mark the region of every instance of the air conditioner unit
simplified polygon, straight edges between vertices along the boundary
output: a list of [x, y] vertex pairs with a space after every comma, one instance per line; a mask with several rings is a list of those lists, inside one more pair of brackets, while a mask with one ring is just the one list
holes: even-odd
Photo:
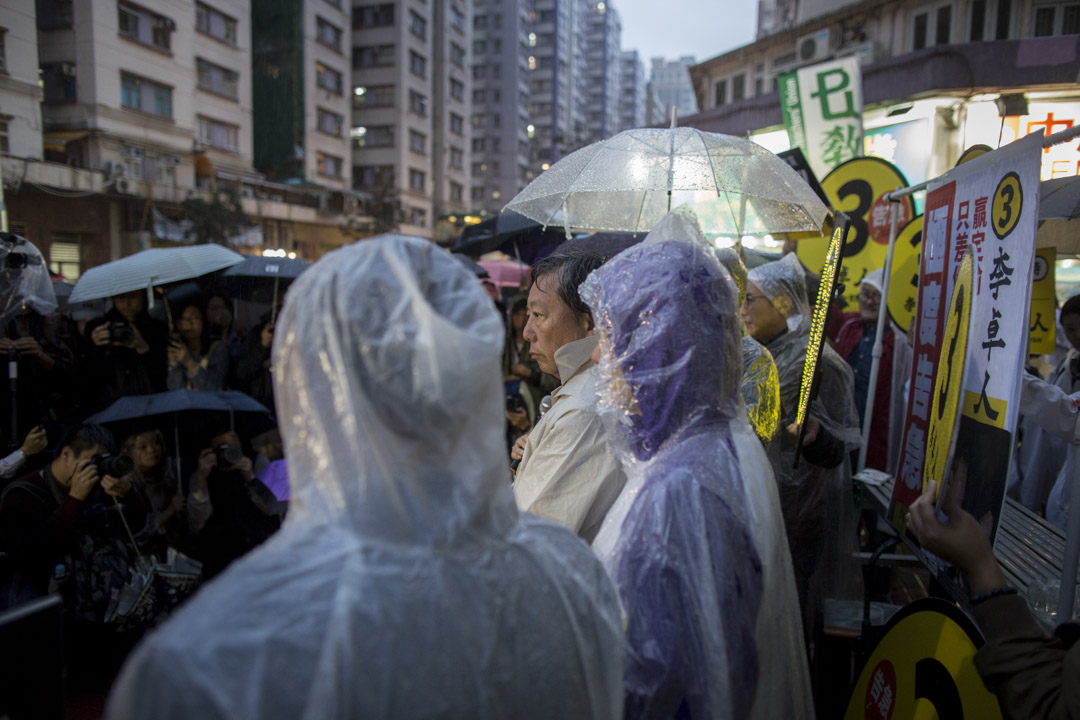
[[136, 158], [143, 158], [143, 149], [136, 147], [132, 147], [130, 153], [131, 157]]
[[73, 77], [76, 75], [76, 65], [73, 63], [61, 63], [59, 67], [60, 67], [60, 74], [64, 76]]
[[799, 65], [811, 64], [828, 59], [831, 54], [830, 40], [831, 34], [829, 29], [825, 28], [814, 33], [799, 37], [796, 43], [796, 51]]
[[124, 178], [117, 178], [114, 183], [115, 191], [120, 194], [131, 194], [133, 191], [131, 181]]

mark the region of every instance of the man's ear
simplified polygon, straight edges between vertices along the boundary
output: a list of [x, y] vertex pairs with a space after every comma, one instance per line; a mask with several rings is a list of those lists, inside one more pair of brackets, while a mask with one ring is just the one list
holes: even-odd
[[584, 327], [587, 332], [587, 336], [592, 336], [595, 331], [595, 324], [591, 313], [585, 313], [583, 316], [583, 321]]

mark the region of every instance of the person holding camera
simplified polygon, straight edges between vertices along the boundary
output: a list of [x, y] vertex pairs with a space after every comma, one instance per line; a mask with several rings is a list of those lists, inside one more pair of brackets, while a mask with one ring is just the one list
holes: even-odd
[[[82, 553], [80, 546], [84, 537], [95, 539], [108, 535], [125, 538], [124, 521], [133, 531], [142, 528], [146, 519], [146, 509], [138, 493], [133, 493], [129, 474], [133, 468], [130, 459], [113, 454], [116, 445], [111, 433], [100, 425], [82, 424], [70, 427], [58, 444], [60, 448], [49, 465], [10, 484], [0, 496], [0, 540], [15, 569], [15, 577], [8, 579], [0, 605], [45, 594], [58, 565], [68, 565], [70, 556]], [[91, 609], [83, 606], [81, 613], [90, 613]], [[92, 611], [105, 611], [104, 604]], [[106, 588], [104, 602], [109, 601]]]
[[179, 335], [170, 338], [167, 350], [168, 365], [167, 386], [169, 390], [185, 389], [214, 392], [223, 391], [229, 364], [229, 351], [221, 340], [212, 340], [200, 306], [192, 302], [182, 306], [176, 322]]
[[72, 384], [76, 342], [72, 324], [60, 313], [41, 314], [28, 307], [18, 311], [0, 334], [0, 358], [17, 361], [17, 382], [15, 390], [16, 414], [14, 428], [11, 414], [12, 390], [10, 382], [0, 383], [0, 405], [6, 409], [0, 420], [0, 431], [12, 443], [7, 447], [13, 450], [15, 442], [41, 423], [44, 417], [70, 419], [82, 416]]
[[137, 290], [112, 297], [113, 307], [100, 321], [89, 323], [91, 347], [88, 359], [90, 404], [96, 410], [104, 409], [119, 397], [157, 393], [165, 390], [167, 328], [164, 324], [151, 318], [147, 312], [145, 291]]
[[217, 430], [212, 433], [209, 446], [200, 452], [197, 468], [191, 479], [187, 507], [187, 516], [190, 532], [194, 535], [192, 551], [203, 564], [203, 576], [208, 579], [221, 572], [232, 562], [260, 544], [280, 527], [280, 519], [272, 510], [274, 498], [255, 475], [255, 464], [243, 452], [240, 437], [232, 430]]

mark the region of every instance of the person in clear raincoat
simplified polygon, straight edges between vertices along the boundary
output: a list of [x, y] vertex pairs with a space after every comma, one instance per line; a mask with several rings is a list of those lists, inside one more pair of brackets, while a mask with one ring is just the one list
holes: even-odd
[[742, 326], [737, 316], [737, 290], [708, 247], [689, 240], [699, 236], [692, 214], [676, 210], [641, 245], [625, 250], [589, 276], [581, 291], [596, 320], [600, 341], [594, 357], [599, 363], [599, 410], [627, 475], [626, 485], [592, 545], [617, 585], [627, 618], [626, 718], [803, 718], [813, 714], [798, 603], [777, 493], [764, 451], [748, 424], [740, 395]]
[[[769, 452], [773, 449], [776, 440], [780, 410], [778, 374], [771, 353], [759, 342], [750, 336], [743, 327], [742, 336], [743, 372], [741, 382], [741, 391], [750, 425]], [[730, 275], [739, 292], [738, 307], [742, 307], [746, 299], [747, 269], [736, 251], [731, 248], [716, 249], [717, 258]]]
[[516, 510], [504, 458], [502, 385], [499, 367], [504, 333], [501, 321], [477, 280], [448, 253], [426, 240], [392, 235], [364, 241], [329, 254], [293, 284], [276, 330], [273, 349], [275, 391], [291, 482], [291, 508], [280, 532], [212, 582], [133, 652], [115, 685], [105, 714], [111, 718], [289, 719], [300, 718], [611, 718], [621, 715], [622, 625], [616, 592], [591, 550], [568, 530]]
[[794, 252], [777, 261], [756, 267], [748, 272], [747, 296], [741, 312], [749, 333], [771, 352], [778, 371], [780, 387], [780, 417], [779, 450], [772, 465], [779, 489], [800, 600], [806, 621], [814, 609], [809, 586], [823, 557], [829, 558], [814, 585], [834, 591], [846, 581], [847, 567], [839, 567], [846, 550], [855, 550], [856, 532], [848, 453], [860, 446], [861, 436], [853, 394], [853, 376], [850, 367], [827, 344], [823, 347], [819, 367], [818, 392], [809, 412], [808, 428], [798, 469], [794, 469], [796, 446], [795, 434], [786, 430], [795, 422], [808, 341], [811, 316], [806, 291], [804, 270]]

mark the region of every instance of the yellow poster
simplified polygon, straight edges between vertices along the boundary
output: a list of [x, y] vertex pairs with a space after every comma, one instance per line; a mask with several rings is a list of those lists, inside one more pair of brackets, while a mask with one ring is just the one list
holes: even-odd
[[931, 720], [937, 718], [977, 718], [981, 720], [1000, 720], [1001, 712], [996, 697], [987, 690], [973, 663], [973, 657], [982, 640], [972, 622], [954, 605], [939, 599], [924, 599], [907, 605], [890, 621], [888, 630], [868, 660], [855, 687], [845, 714], [845, 720]]
[[[844, 285], [844, 293], [840, 301], [841, 307], [849, 312], [857, 307], [858, 283], [867, 273], [884, 266], [891, 225], [891, 208], [895, 205], [899, 214], [897, 228], [903, 228], [914, 216], [914, 205], [910, 196], [904, 198], [898, 203], [890, 203], [885, 194], [908, 185], [905, 177], [894, 165], [877, 157], [863, 157], [850, 160], [837, 167], [826, 176], [821, 184], [834, 210], [847, 214], [851, 220], [851, 231], [845, 244], [843, 264], [838, 281]], [[799, 240], [795, 250], [801, 262], [812, 272], [819, 273], [824, 265], [830, 237]]]
[[887, 307], [891, 321], [902, 331], [907, 331], [914, 319], [916, 312], [923, 226], [923, 216], [919, 215], [899, 229], [894, 250], [892, 271], [889, 283]]
[[1051, 354], [1055, 352], [1056, 331], [1055, 292], [1055, 272], [1056, 250], [1052, 248], [1037, 249], [1034, 262], [1033, 283], [1029, 329], [1030, 341], [1030, 354]]

